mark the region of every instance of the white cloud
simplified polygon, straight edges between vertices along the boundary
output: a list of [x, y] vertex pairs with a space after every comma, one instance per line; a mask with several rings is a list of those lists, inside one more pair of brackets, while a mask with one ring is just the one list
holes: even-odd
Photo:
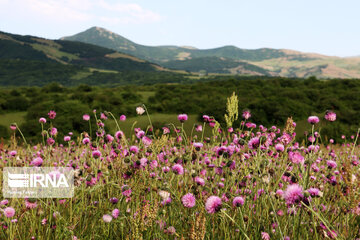
[[41, 0], [26, 0], [25, 6], [34, 13], [38, 14], [43, 17], [50, 17], [50, 21], [52, 19], [62, 22], [75, 21], [85, 21], [89, 20], [93, 17], [81, 9], [79, 5], [73, 3], [81, 2], [86, 3], [87, 1], [71, 1]]
[[93, 23], [101, 22], [114, 24], [118, 23], [125, 24], [139, 24], [159, 21], [162, 19], [160, 15], [150, 10], [144, 8], [137, 4], [108, 3], [104, 0], [97, 1], [93, 0], [11, 0], [0, 0], [1, 5], [0, 14], [3, 12], [11, 12], [15, 16], [19, 13], [26, 13], [26, 15], [32, 18], [39, 19], [44, 22], [67, 23], [76, 21], [85, 23], [90, 21]]
[[125, 14], [125, 16], [123, 17], [118, 17], [119, 20], [123, 19], [133, 23], [154, 22], [159, 21], [161, 20], [161, 16], [153, 11], [142, 8], [140, 5], [136, 4], [121, 4], [123, 3], [110, 4], [102, 0], [98, 2], [98, 6], [110, 12], [117, 13]]

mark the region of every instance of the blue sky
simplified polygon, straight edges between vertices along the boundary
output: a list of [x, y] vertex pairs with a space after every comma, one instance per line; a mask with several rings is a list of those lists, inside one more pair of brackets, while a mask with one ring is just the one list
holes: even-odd
[[98, 26], [106, 28], [135, 42], [146, 45], [170, 45], [193, 46], [199, 48], [212, 48], [227, 45], [234, 45], [238, 47], [252, 49], [265, 47], [274, 48], [282, 48], [340, 56], [351, 56], [360, 55], [360, 32], [359, 28], [360, 20], [360, 1], [356, 0], [225, 0], [137, 0], [133, 1], [117, 0], [0, 0], [0, 31], [22, 34], [29, 34], [54, 39], [75, 34], [93, 26]]

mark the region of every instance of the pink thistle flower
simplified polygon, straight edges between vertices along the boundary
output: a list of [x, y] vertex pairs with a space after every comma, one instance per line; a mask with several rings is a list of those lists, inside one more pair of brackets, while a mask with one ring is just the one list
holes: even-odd
[[185, 195], [182, 198], [182, 202], [184, 206], [184, 207], [191, 208], [195, 206], [196, 199], [195, 198], [193, 194], [191, 193], [189, 193]]
[[71, 139], [71, 137], [69, 136], [64, 136], [64, 140], [65, 142], [69, 142]]
[[58, 132], [56, 128], [52, 128], [50, 132], [51, 135], [53, 136], [57, 135]]
[[121, 188], [122, 194], [123, 196], [130, 197], [132, 193], [132, 192], [131, 188], [127, 185], [123, 185]]
[[202, 132], [203, 128], [202, 125], [197, 125], [195, 129], [195, 131], [200, 132]]
[[0, 202], [0, 206], [4, 206], [8, 204], [10, 202], [6, 199], [1, 201]]
[[170, 235], [174, 235], [176, 233], [176, 229], [172, 226], [171, 226], [167, 228], [164, 232]]
[[135, 146], [130, 146], [129, 150], [131, 150], [129, 151], [135, 154], [137, 154], [139, 152], [139, 148], [138, 147], [134, 145]]
[[282, 211], [281, 209], [277, 211], [277, 215], [279, 216], [283, 216], [284, 214], [283, 209]]
[[206, 122], [210, 122], [210, 117], [207, 115], [203, 115], [203, 120]]
[[145, 136], [145, 132], [141, 130], [136, 132], [136, 137], [140, 139]]
[[13, 157], [16, 156], [17, 152], [18, 151], [12, 150], [14, 151], [10, 151], [9, 154], [9, 155]]
[[101, 153], [99, 150], [95, 150], [92, 152], [92, 156], [97, 159], [97, 158], [101, 157], [102, 154]]
[[299, 202], [303, 197], [303, 191], [302, 187], [297, 184], [290, 184], [292, 185], [288, 185], [287, 188], [284, 193], [283, 196], [287, 203], [288, 204], [294, 204]]
[[11, 124], [10, 127], [11, 130], [15, 131], [17, 127], [15, 126], [17, 125]]
[[199, 150], [203, 147], [203, 143], [198, 142], [194, 142], [196, 143], [193, 143], [193, 145], [197, 151], [201, 151]]
[[282, 191], [284, 190], [279, 189], [276, 191], [276, 195], [282, 197], [284, 192]]
[[41, 223], [42, 225], [46, 225], [47, 221], [47, 219], [45, 218], [43, 219], [42, 219]]
[[220, 211], [220, 210], [222, 206], [222, 201], [220, 197], [216, 196], [210, 196], [207, 200], [205, 204], [205, 208], [208, 213], [212, 213], [212, 214], [217, 212]]
[[320, 190], [317, 188], [310, 188], [306, 191], [310, 194], [311, 197], [320, 196]]
[[249, 122], [244, 125], [248, 128], [256, 128], [256, 124], [254, 123]]
[[116, 217], [117, 219], [120, 213], [119, 209], [114, 209], [112, 212], [112, 217], [116, 219]]
[[141, 139], [143, 143], [145, 146], [150, 146], [152, 143], [152, 141], [149, 137], [145, 136]]
[[8, 218], [12, 218], [15, 214], [15, 209], [11, 207], [6, 207], [3, 211], [5, 216]]
[[236, 207], [243, 206], [244, 204], [244, 200], [245, 202], [244, 198], [239, 196], [240, 197], [236, 197], [232, 200], [234, 201], [232, 202], [234, 207]]
[[39, 123], [44, 123], [42, 124], [46, 123], [46, 119], [42, 117], [39, 119]]
[[328, 167], [331, 168], [336, 168], [337, 167], [337, 163], [336, 162], [332, 160], [328, 160], [327, 163]]
[[167, 127], [163, 127], [162, 130], [163, 130], [163, 134], [166, 134], [170, 133], [170, 129]]
[[48, 115], [50, 119], [54, 119], [56, 116], [56, 112], [52, 110], [50, 111], [49, 111]]
[[90, 139], [88, 138], [84, 138], [82, 141], [83, 144], [85, 145], [90, 143]]
[[32, 199], [28, 200], [30, 199], [25, 199], [25, 204], [26, 208], [31, 209], [33, 209], [37, 207], [37, 203], [36, 200]]
[[280, 143], [279, 143], [275, 145], [275, 149], [280, 152], [283, 152], [284, 150], [284, 145]]
[[124, 135], [125, 134], [121, 131], [117, 131], [115, 134], [115, 138], [118, 140], [120, 140]]
[[179, 114], [178, 116], [178, 120], [183, 123], [184, 122], [188, 120], [188, 115], [186, 114]]
[[260, 143], [260, 139], [257, 137], [255, 137], [251, 139], [250, 140], [248, 144], [249, 149], [256, 149], [258, 148]]
[[126, 121], [126, 116], [125, 115], [121, 115], [119, 119], [121, 120], [119, 121]]
[[270, 240], [270, 238], [269, 234], [265, 232], [261, 232], [261, 236], [262, 240]]
[[100, 116], [100, 118], [104, 120], [108, 119], [106, 115], [103, 113], [101, 113]]
[[112, 221], [113, 217], [111, 215], [107, 214], [106, 214], [104, 215], [103, 216], [103, 221], [106, 223], [110, 223]]
[[317, 139], [313, 136], [309, 136], [308, 139], [309, 142], [314, 143], [316, 140]]
[[245, 120], [248, 120], [251, 116], [251, 114], [249, 110], [244, 110], [242, 115]]
[[37, 166], [41, 166], [43, 163], [43, 159], [41, 157], [37, 157], [31, 161], [30, 165]]
[[194, 177], [196, 178], [194, 179], [197, 184], [201, 186], [204, 186], [205, 184], [205, 180], [203, 178], [196, 176], [198, 177]]
[[305, 160], [303, 156], [298, 152], [289, 152], [289, 155], [288, 155], [291, 162], [296, 163], [294, 164], [299, 164], [299, 163], [303, 164]]
[[83, 115], [83, 120], [85, 121], [89, 121], [90, 119], [90, 115], [86, 114]]
[[52, 145], [56, 142], [55, 141], [54, 139], [50, 137], [50, 138], [47, 139], [47, 144], [51, 146]]
[[309, 118], [308, 116], [308, 121], [310, 124], [314, 124], [319, 123], [320, 120], [319, 119], [317, 116], [310, 116]]
[[183, 166], [179, 164], [175, 164], [172, 168], [172, 171], [177, 174], [180, 175], [182, 175], [184, 172]]
[[336, 113], [335, 113], [331, 111], [327, 111], [324, 118], [328, 121], [332, 122], [336, 120]]
[[107, 134], [106, 137], [106, 141], [109, 143], [113, 142], [114, 138], [114, 137], [109, 134]]

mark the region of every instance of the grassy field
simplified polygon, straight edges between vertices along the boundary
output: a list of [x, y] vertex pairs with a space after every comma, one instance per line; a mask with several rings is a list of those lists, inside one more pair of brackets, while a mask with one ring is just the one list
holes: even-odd
[[19, 125], [20, 125], [24, 122], [24, 118], [26, 114], [26, 112], [13, 112], [15, 113], [0, 114], [0, 125], [7, 126], [7, 128], [10, 124], [15, 122], [16, 123]]
[[[209, 141], [193, 140], [180, 131], [184, 141], [176, 141], [177, 134], [157, 135], [152, 139], [131, 135], [127, 139], [123, 138], [109, 140], [102, 137], [87, 139], [88, 143], [71, 138], [67, 144], [60, 145], [57, 139], [45, 143], [24, 145], [21, 140], [2, 145], [0, 169], [7, 167], [46, 167], [55, 166], [74, 169], [74, 194], [71, 198], [70, 188], [61, 189], [67, 196], [42, 198], [35, 195], [25, 199], [2, 196], [0, 221], [2, 228], [0, 239], [142, 239], [162, 239], [166, 240], [181, 239], [201, 240], [220, 239], [228, 240], [237, 239], [359, 239], [360, 193], [359, 157], [360, 150], [357, 140], [350, 144], [322, 146], [317, 140], [311, 145], [296, 144], [293, 138], [282, 142], [284, 132], [275, 130], [261, 131], [254, 130], [253, 135], [246, 129], [232, 135], [215, 133]], [[147, 115], [130, 118], [119, 126], [130, 131], [133, 121], [135, 126], [145, 128], [148, 124]], [[173, 123], [180, 126], [175, 114], [153, 114], [152, 118], [153, 124]], [[190, 115], [184, 126], [188, 132], [197, 121], [197, 115]], [[16, 118], [21, 121], [20, 113], [3, 117], [7, 124]], [[308, 131], [312, 128], [311, 124], [299, 121]], [[104, 121], [115, 129], [114, 120]], [[290, 137], [294, 130], [288, 127], [287, 133]], [[4, 176], [0, 173], [0, 189], [2, 182]], [[243, 136], [242, 141], [232, 140]], [[46, 133], [51, 136], [51, 129]]]
[[[149, 124], [149, 120], [146, 114], [141, 116], [131, 117], [124, 122], [118, 120], [120, 128], [124, 131], [126, 135], [129, 135], [132, 128], [140, 128], [145, 129]], [[150, 115], [152, 123], [155, 127], [160, 127], [167, 126], [173, 128], [171, 124], [173, 124], [177, 127], [180, 127], [181, 125], [177, 119], [177, 114], [168, 114], [156, 113]], [[23, 123], [26, 112], [13, 112], [15, 113], [0, 114], [0, 125], [7, 127], [12, 123], [16, 122], [19, 126]], [[203, 123], [198, 121], [198, 116], [195, 114], [190, 114], [188, 120], [184, 124], [184, 128], [187, 134], [191, 134], [194, 125]], [[307, 129], [308, 131], [308, 124], [306, 119], [297, 122], [296, 130], [297, 136], [302, 136]], [[116, 129], [116, 123], [110, 118], [104, 123], [110, 128], [110, 132], [113, 133]], [[145, 100], [154, 95], [154, 92], [148, 91], [150, 92], [139, 92]], [[205, 137], [211, 134], [210, 128], [208, 126], [205, 130]], [[194, 133], [195, 135], [195, 128]]]
[[[134, 128], [139, 128], [146, 129], [146, 127], [150, 125], [147, 115], [138, 116], [127, 118], [125, 122], [120, 121], [117, 119], [121, 129], [126, 135], [130, 135], [130, 131]], [[150, 115], [152, 123], [154, 127], [159, 128], [164, 126], [168, 126], [169, 128], [173, 129], [172, 124], [177, 127], [181, 127], [181, 125], [177, 118], [177, 114], [163, 114], [158, 113]], [[19, 126], [23, 123], [26, 112], [17, 112], [13, 113], [9, 113], [0, 115], [0, 125], [7, 127], [12, 123], [16, 122]], [[184, 128], [187, 134], [191, 134], [193, 127], [197, 124], [203, 124], [198, 121], [196, 113], [192, 115], [189, 115], [189, 119], [184, 124]], [[110, 118], [104, 122], [110, 128], [110, 133], [114, 133], [116, 130], [116, 125], [113, 119]], [[205, 134], [209, 135], [211, 132], [209, 128], [205, 130]], [[152, 92], [144, 92], [144, 95], [151, 96]], [[195, 128], [193, 132], [195, 135]]]

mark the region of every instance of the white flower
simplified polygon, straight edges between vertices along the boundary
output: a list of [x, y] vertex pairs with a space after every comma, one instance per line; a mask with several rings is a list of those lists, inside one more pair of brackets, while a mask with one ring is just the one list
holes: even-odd
[[352, 183], [354, 183], [357, 179], [357, 177], [353, 174], [352, 173], [351, 182]]
[[170, 193], [166, 191], [161, 190], [160, 192], [159, 190], [159, 195], [161, 196], [163, 200], [167, 200], [170, 196]]
[[142, 115], [145, 111], [144, 108], [139, 106], [139, 107], [136, 108], [136, 111], [138, 115]]
[[113, 217], [107, 214], [106, 214], [104, 215], [103, 216], [103, 221], [107, 223], [111, 222], [113, 218], [111, 218]]

